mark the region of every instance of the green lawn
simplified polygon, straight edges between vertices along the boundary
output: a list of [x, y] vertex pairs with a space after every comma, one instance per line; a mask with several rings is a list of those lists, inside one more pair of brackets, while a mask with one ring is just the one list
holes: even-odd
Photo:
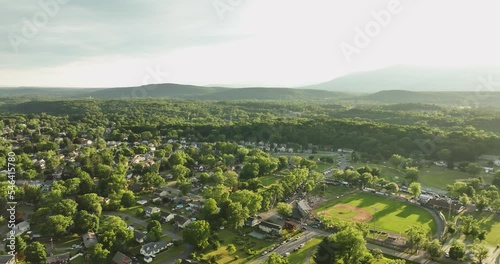
[[481, 227], [485, 229], [488, 233], [487, 233], [485, 241], [489, 244], [493, 246], [500, 244], [500, 216], [496, 214], [492, 213], [483, 212], [481, 215], [474, 216], [479, 219], [480, 219], [480, 223]]
[[317, 168], [316, 166], [315, 171], [322, 172], [322, 171], [327, 169], [332, 168], [336, 165], [327, 163], [322, 162], [318, 162], [317, 160]]
[[331, 208], [338, 204], [345, 204], [364, 209], [372, 215], [372, 218], [369, 222], [371, 227], [377, 229], [395, 233], [402, 233], [412, 225], [421, 225], [429, 227], [433, 234], [436, 230], [437, 226], [431, 214], [425, 210], [415, 205], [377, 195], [365, 193], [358, 193], [353, 195], [347, 196], [321, 205], [314, 211], [319, 215], [325, 214], [333, 219], [346, 219], [345, 214], [352, 218], [356, 212], [346, 212], [345, 209]]
[[315, 251], [317, 246], [322, 240], [322, 238], [317, 237], [307, 242], [303, 248], [296, 252], [291, 252], [290, 256], [288, 256], [289, 263], [292, 264], [301, 264], [306, 263], [307, 256], [312, 253], [312, 255]]
[[82, 264], [86, 263], [84, 257], [82, 256], [80, 256], [76, 258], [71, 261], [70, 260], [70, 264]]
[[353, 189], [348, 187], [340, 186], [326, 185], [328, 186], [324, 189], [320, 186], [315, 189], [311, 194], [312, 195], [318, 195], [327, 200], [333, 199], [340, 195], [348, 193], [353, 191]]
[[[374, 260], [371, 264], [385, 264], [392, 260], [401, 259], [396, 257], [384, 254], [384, 257], [382, 259], [378, 260]], [[417, 262], [413, 262], [413, 261], [406, 260], [405, 262], [408, 264], [418, 264]]]
[[[440, 189], [445, 189], [447, 185], [452, 184], [458, 180], [467, 179], [471, 177], [469, 174], [462, 172], [458, 170], [450, 170], [445, 167], [432, 166], [428, 168], [424, 167], [420, 169], [419, 177], [419, 181], [423, 187], [430, 187]], [[353, 163], [351, 164], [356, 168], [365, 166], [369, 166], [373, 168], [377, 168], [381, 169], [381, 176], [386, 179], [390, 181], [399, 182], [405, 182], [404, 173], [401, 171], [392, 167], [387, 164]], [[493, 177], [492, 174], [481, 173], [481, 175], [487, 182], [491, 183]]]
[[173, 258], [182, 254], [185, 250], [185, 244], [183, 244], [179, 246], [174, 246], [169, 249], [169, 250], [159, 253], [152, 263], [156, 263], [160, 264], [161, 263], [165, 263], [166, 260]]
[[264, 186], [268, 186], [277, 182], [279, 178], [280, 177], [274, 176], [263, 176], [258, 178], [257, 178], [260, 183]]
[[466, 179], [470, 177], [468, 174], [461, 172], [457, 170], [450, 170], [444, 167], [431, 166], [430, 168], [423, 167], [420, 171], [420, 175], [419, 180], [423, 186], [437, 188], [441, 189], [445, 189], [448, 184], [452, 184], [458, 180]]
[[[250, 236], [245, 236], [239, 235], [233, 231], [229, 230], [224, 230], [217, 233], [221, 246], [218, 250], [212, 251], [205, 255], [205, 259], [213, 255], [217, 256], [219, 263], [250, 263], [252, 259], [260, 257], [260, 253], [264, 251], [275, 243], [272, 241], [261, 240]], [[227, 252], [227, 244], [234, 244], [237, 250], [236, 252], [231, 254]], [[256, 250], [256, 255], [249, 255], [246, 253], [246, 249]], [[238, 259], [235, 259], [235, 255], [239, 257]]]

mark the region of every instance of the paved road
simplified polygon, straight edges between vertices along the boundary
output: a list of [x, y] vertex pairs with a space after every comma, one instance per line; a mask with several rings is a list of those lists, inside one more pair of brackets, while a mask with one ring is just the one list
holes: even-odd
[[[289, 242], [277, 248], [274, 252], [282, 255], [289, 251], [292, 254], [294, 248], [298, 247], [302, 243], [306, 243], [315, 237], [322, 236], [327, 236], [333, 233], [311, 227], [307, 227], [307, 231], [304, 232], [299, 240]], [[385, 254], [417, 262], [418, 263], [434, 264], [438, 264], [438, 263], [427, 259], [424, 252], [414, 255], [405, 254], [405, 253], [386, 248], [378, 245], [367, 243], [367, 248], [372, 249], [378, 248]], [[278, 224], [284, 224], [284, 220], [278, 218], [276, 213], [267, 212], [259, 215], [266, 220], [271, 220]], [[262, 256], [251, 263], [257, 264], [262, 262], [266, 260], [268, 256]], [[269, 251], [268, 255], [271, 253]], [[294, 222], [298, 224], [298, 222]]]
[[[299, 239], [288, 242], [283, 245], [280, 246], [273, 251], [272, 252], [278, 253], [278, 254], [283, 256], [284, 254], [288, 252], [292, 254], [293, 250], [298, 247], [299, 247], [300, 244], [305, 244], [309, 241], [315, 237], [320, 236], [317, 232], [313, 232], [307, 231], [301, 234]], [[271, 254], [271, 252], [270, 251], [267, 255], [263, 256], [260, 257], [252, 262], [253, 264], [257, 264], [263, 262], [267, 259], [269, 254]]]

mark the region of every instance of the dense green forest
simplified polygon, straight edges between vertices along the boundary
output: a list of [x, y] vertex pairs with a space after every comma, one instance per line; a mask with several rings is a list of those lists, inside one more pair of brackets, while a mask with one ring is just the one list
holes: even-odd
[[435, 158], [438, 151], [444, 149], [450, 149], [452, 161], [472, 161], [482, 154], [500, 154], [500, 124], [497, 109], [463, 109], [433, 105], [415, 104], [380, 105], [374, 106], [364, 105], [319, 103], [315, 104], [295, 101], [195, 101], [151, 99], [115, 100], [87, 99], [63, 100], [43, 100], [23, 101], [23, 98], [18, 98], [0, 106], [3, 124], [13, 127], [30, 119], [40, 119], [40, 126], [49, 126], [55, 131], [75, 130], [79, 133], [89, 133], [97, 127], [114, 127], [110, 140], [119, 140], [128, 136], [130, 143], [140, 139], [142, 134], [148, 132], [153, 137], [165, 136], [169, 138], [187, 137], [193, 140], [210, 142], [221, 141], [263, 141], [277, 143], [293, 143], [305, 148], [309, 143], [326, 150], [337, 148], [352, 148], [373, 158], [382, 159], [388, 158], [393, 154], [431, 158]]

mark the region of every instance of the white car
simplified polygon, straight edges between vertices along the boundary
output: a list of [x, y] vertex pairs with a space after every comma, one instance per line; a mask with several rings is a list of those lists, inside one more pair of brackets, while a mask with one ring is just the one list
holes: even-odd
[[448, 252], [446, 252], [445, 255], [446, 258], [449, 258], [450, 256]]
[[269, 252], [266, 251], [265, 250], [262, 254], [262, 256], [264, 256]]
[[286, 252], [285, 255], [285, 256], [289, 256], [290, 254], [290, 252]]
[[147, 263], [149, 263], [153, 261], [153, 258], [152, 258], [148, 256], [146, 256], [145, 258], [144, 256], [144, 261]]

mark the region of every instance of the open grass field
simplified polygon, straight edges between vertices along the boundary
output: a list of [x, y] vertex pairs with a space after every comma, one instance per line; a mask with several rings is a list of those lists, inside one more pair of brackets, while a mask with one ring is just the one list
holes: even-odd
[[[292, 264], [300, 264], [307, 263], [307, 260], [308, 256], [313, 256], [310, 254], [313, 254], [316, 250], [317, 245], [322, 241], [322, 238], [317, 237], [307, 242], [303, 248], [296, 252], [292, 252], [288, 258], [289, 263]], [[311, 260], [311, 263], [315, 262]]]
[[[207, 259], [214, 254], [217, 258], [219, 263], [250, 263], [252, 260], [261, 256], [260, 253], [262, 252], [275, 243], [273, 242], [262, 240], [249, 236], [243, 236], [239, 235], [232, 231], [228, 230], [222, 230], [224, 231], [217, 232], [221, 247], [219, 249], [206, 254], [204, 258]], [[227, 252], [227, 245], [234, 244], [237, 250], [235, 253], [231, 253]], [[255, 251], [257, 253], [255, 255], [251, 255], [247, 254], [246, 249], [250, 249]], [[239, 256], [237, 260], [235, 256]]]
[[371, 228], [382, 230], [393, 233], [402, 233], [412, 225], [420, 225], [427, 226], [433, 233], [436, 231], [437, 225], [430, 213], [416, 205], [410, 204], [400, 201], [377, 195], [365, 193], [359, 193], [347, 196], [340, 199], [325, 203], [319, 206], [315, 211], [318, 215], [322, 215], [331, 219], [338, 219], [363, 222], [369, 223]]
[[[457, 170], [450, 170], [444, 167], [432, 166], [430, 167], [424, 167], [420, 169], [419, 177], [419, 181], [423, 187], [428, 187], [440, 189], [445, 190], [447, 185], [452, 184], [456, 181], [466, 179], [472, 177], [468, 174]], [[404, 173], [401, 171], [392, 167], [387, 164], [354, 163], [352, 165], [356, 168], [364, 166], [368, 166], [381, 169], [381, 176], [386, 179], [390, 181], [399, 182], [405, 182]], [[486, 182], [491, 183], [493, 177], [492, 174], [487, 174], [483, 172], [480, 176], [484, 178]]]
[[496, 245], [500, 244], [500, 216], [496, 214], [484, 212], [479, 215], [475, 215], [476, 218], [480, 219], [480, 223], [481, 227], [485, 229], [487, 231], [487, 235], [486, 236], [485, 241], [492, 246], [496, 246]]
[[316, 188], [311, 194], [312, 195], [317, 195], [322, 197], [323, 198], [328, 200], [336, 198], [336, 197], [353, 191], [353, 188], [352, 188], [341, 186], [327, 185], [325, 189], [321, 187]]
[[279, 177], [275, 176], [264, 176], [257, 178], [258, 180], [263, 186], [267, 186], [271, 185], [275, 183], [279, 180]]

